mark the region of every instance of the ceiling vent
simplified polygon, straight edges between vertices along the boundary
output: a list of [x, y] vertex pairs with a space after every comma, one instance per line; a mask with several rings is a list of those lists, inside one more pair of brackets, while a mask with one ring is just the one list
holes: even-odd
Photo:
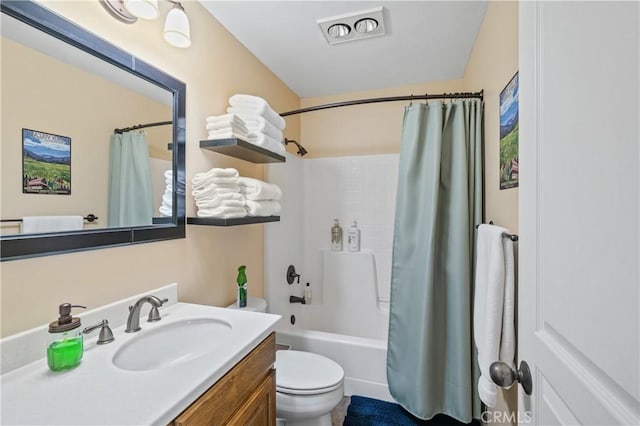
[[329, 44], [336, 44], [374, 37], [385, 35], [386, 31], [383, 16], [383, 7], [376, 8], [350, 13], [332, 17], [319, 19], [316, 21], [320, 27], [326, 39]]

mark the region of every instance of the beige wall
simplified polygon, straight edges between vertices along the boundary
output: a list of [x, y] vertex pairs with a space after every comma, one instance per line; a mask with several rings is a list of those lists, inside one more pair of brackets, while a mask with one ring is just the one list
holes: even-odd
[[483, 22], [464, 74], [464, 89], [469, 91], [484, 90], [485, 115], [484, 119], [485, 131], [485, 189], [486, 217], [487, 221], [492, 220], [498, 225], [506, 227], [514, 232], [518, 231], [518, 188], [499, 190], [499, 94], [518, 70], [518, 2], [492, 1], [489, 5]]
[[[310, 152], [305, 158], [371, 154], [395, 153], [399, 152], [401, 131], [404, 108], [409, 102], [388, 102], [351, 106], [305, 113], [301, 115], [301, 138], [299, 142]], [[350, 100], [403, 95], [451, 92], [462, 91], [463, 85], [462, 79], [402, 86], [376, 90], [356, 92], [337, 95], [301, 99], [301, 107], [305, 107]]]
[[[238, 265], [246, 263], [250, 295], [263, 295], [263, 224], [223, 228], [191, 225], [187, 227], [187, 239], [168, 241], [0, 263], [2, 336], [7, 335], [52, 321], [56, 317], [58, 304], [66, 301], [95, 307], [173, 282], [180, 283], [180, 300], [216, 305], [230, 304], [235, 298], [235, 274]], [[223, 113], [229, 96], [238, 92], [255, 94], [266, 98], [278, 112], [299, 108], [299, 98], [292, 92], [234, 38], [196, 1], [187, 1], [183, 4], [190, 19], [193, 43], [191, 48], [184, 50], [171, 47], [162, 40], [162, 19], [127, 25], [114, 20], [97, 2], [43, 2], [48, 7], [138, 57], [187, 83], [186, 111], [187, 179], [214, 166], [238, 168], [243, 175], [263, 177], [263, 167], [199, 149], [199, 140], [206, 137], [205, 116]], [[298, 140], [300, 135], [298, 117], [287, 119], [286, 137]], [[194, 215], [196, 206], [189, 195], [187, 199], [188, 215]], [[160, 2], [162, 16], [166, 15], [169, 3]]]
[[[107, 226], [109, 160], [109, 142], [114, 128], [140, 123], [171, 120], [171, 108], [145, 96], [8, 39], [2, 38], [2, 65], [1, 82], [2, 86], [1, 173], [2, 191], [1, 218], [18, 218], [29, 215], [68, 215], [92, 213], [99, 217], [98, 223], [86, 226], [91, 229]], [[26, 128], [71, 137], [71, 195], [23, 194], [21, 181], [22, 171], [22, 128]], [[164, 126], [151, 129], [147, 132], [151, 153], [156, 152], [156, 157], [171, 158], [167, 145], [171, 138], [171, 127]], [[19, 231], [19, 224], [12, 222], [1, 227], [4, 232]], [[71, 81], [75, 90], [69, 90]]]

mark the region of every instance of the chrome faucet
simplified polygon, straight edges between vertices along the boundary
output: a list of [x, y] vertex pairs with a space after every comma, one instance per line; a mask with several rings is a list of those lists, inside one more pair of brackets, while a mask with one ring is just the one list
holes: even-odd
[[129, 315], [127, 321], [127, 326], [125, 330], [126, 333], [131, 333], [139, 331], [141, 329], [139, 325], [141, 307], [146, 302], [150, 303], [153, 306], [149, 313], [148, 320], [150, 322], [159, 321], [161, 318], [159, 314], [158, 308], [168, 301], [166, 298], [162, 300], [155, 296], [150, 295], [141, 297], [133, 306], [129, 306]]

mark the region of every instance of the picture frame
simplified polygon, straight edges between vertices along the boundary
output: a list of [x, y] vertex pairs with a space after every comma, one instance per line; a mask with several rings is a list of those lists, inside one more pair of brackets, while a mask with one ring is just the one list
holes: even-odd
[[22, 133], [22, 151], [23, 157], [22, 178], [23, 194], [42, 194], [71, 195], [71, 137], [23, 128]]
[[519, 168], [518, 164], [519, 130], [519, 84], [518, 73], [517, 71], [510, 81], [500, 93], [499, 99], [500, 141], [500, 159], [499, 157], [500, 190], [518, 187], [518, 176]]

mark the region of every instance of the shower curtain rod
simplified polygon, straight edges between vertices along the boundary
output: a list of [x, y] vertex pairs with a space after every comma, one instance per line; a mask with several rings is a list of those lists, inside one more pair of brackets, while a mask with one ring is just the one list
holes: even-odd
[[464, 92], [448, 93], [432, 95], [427, 94], [421, 95], [398, 96], [362, 99], [339, 102], [308, 107], [281, 113], [280, 116], [284, 117], [303, 113], [340, 107], [373, 103], [422, 100], [441, 99], [477, 98], [483, 101], [483, 90], [476, 92]]
[[133, 126], [120, 129], [118, 128], [114, 129], [114, 133], [121, 134], [121, 133], [145, 128], [152, 127], [167, 125], [171, 125], [173, 121], [164, 121], [160, 122], [157, 122], [142, 124], [135, 125]]

